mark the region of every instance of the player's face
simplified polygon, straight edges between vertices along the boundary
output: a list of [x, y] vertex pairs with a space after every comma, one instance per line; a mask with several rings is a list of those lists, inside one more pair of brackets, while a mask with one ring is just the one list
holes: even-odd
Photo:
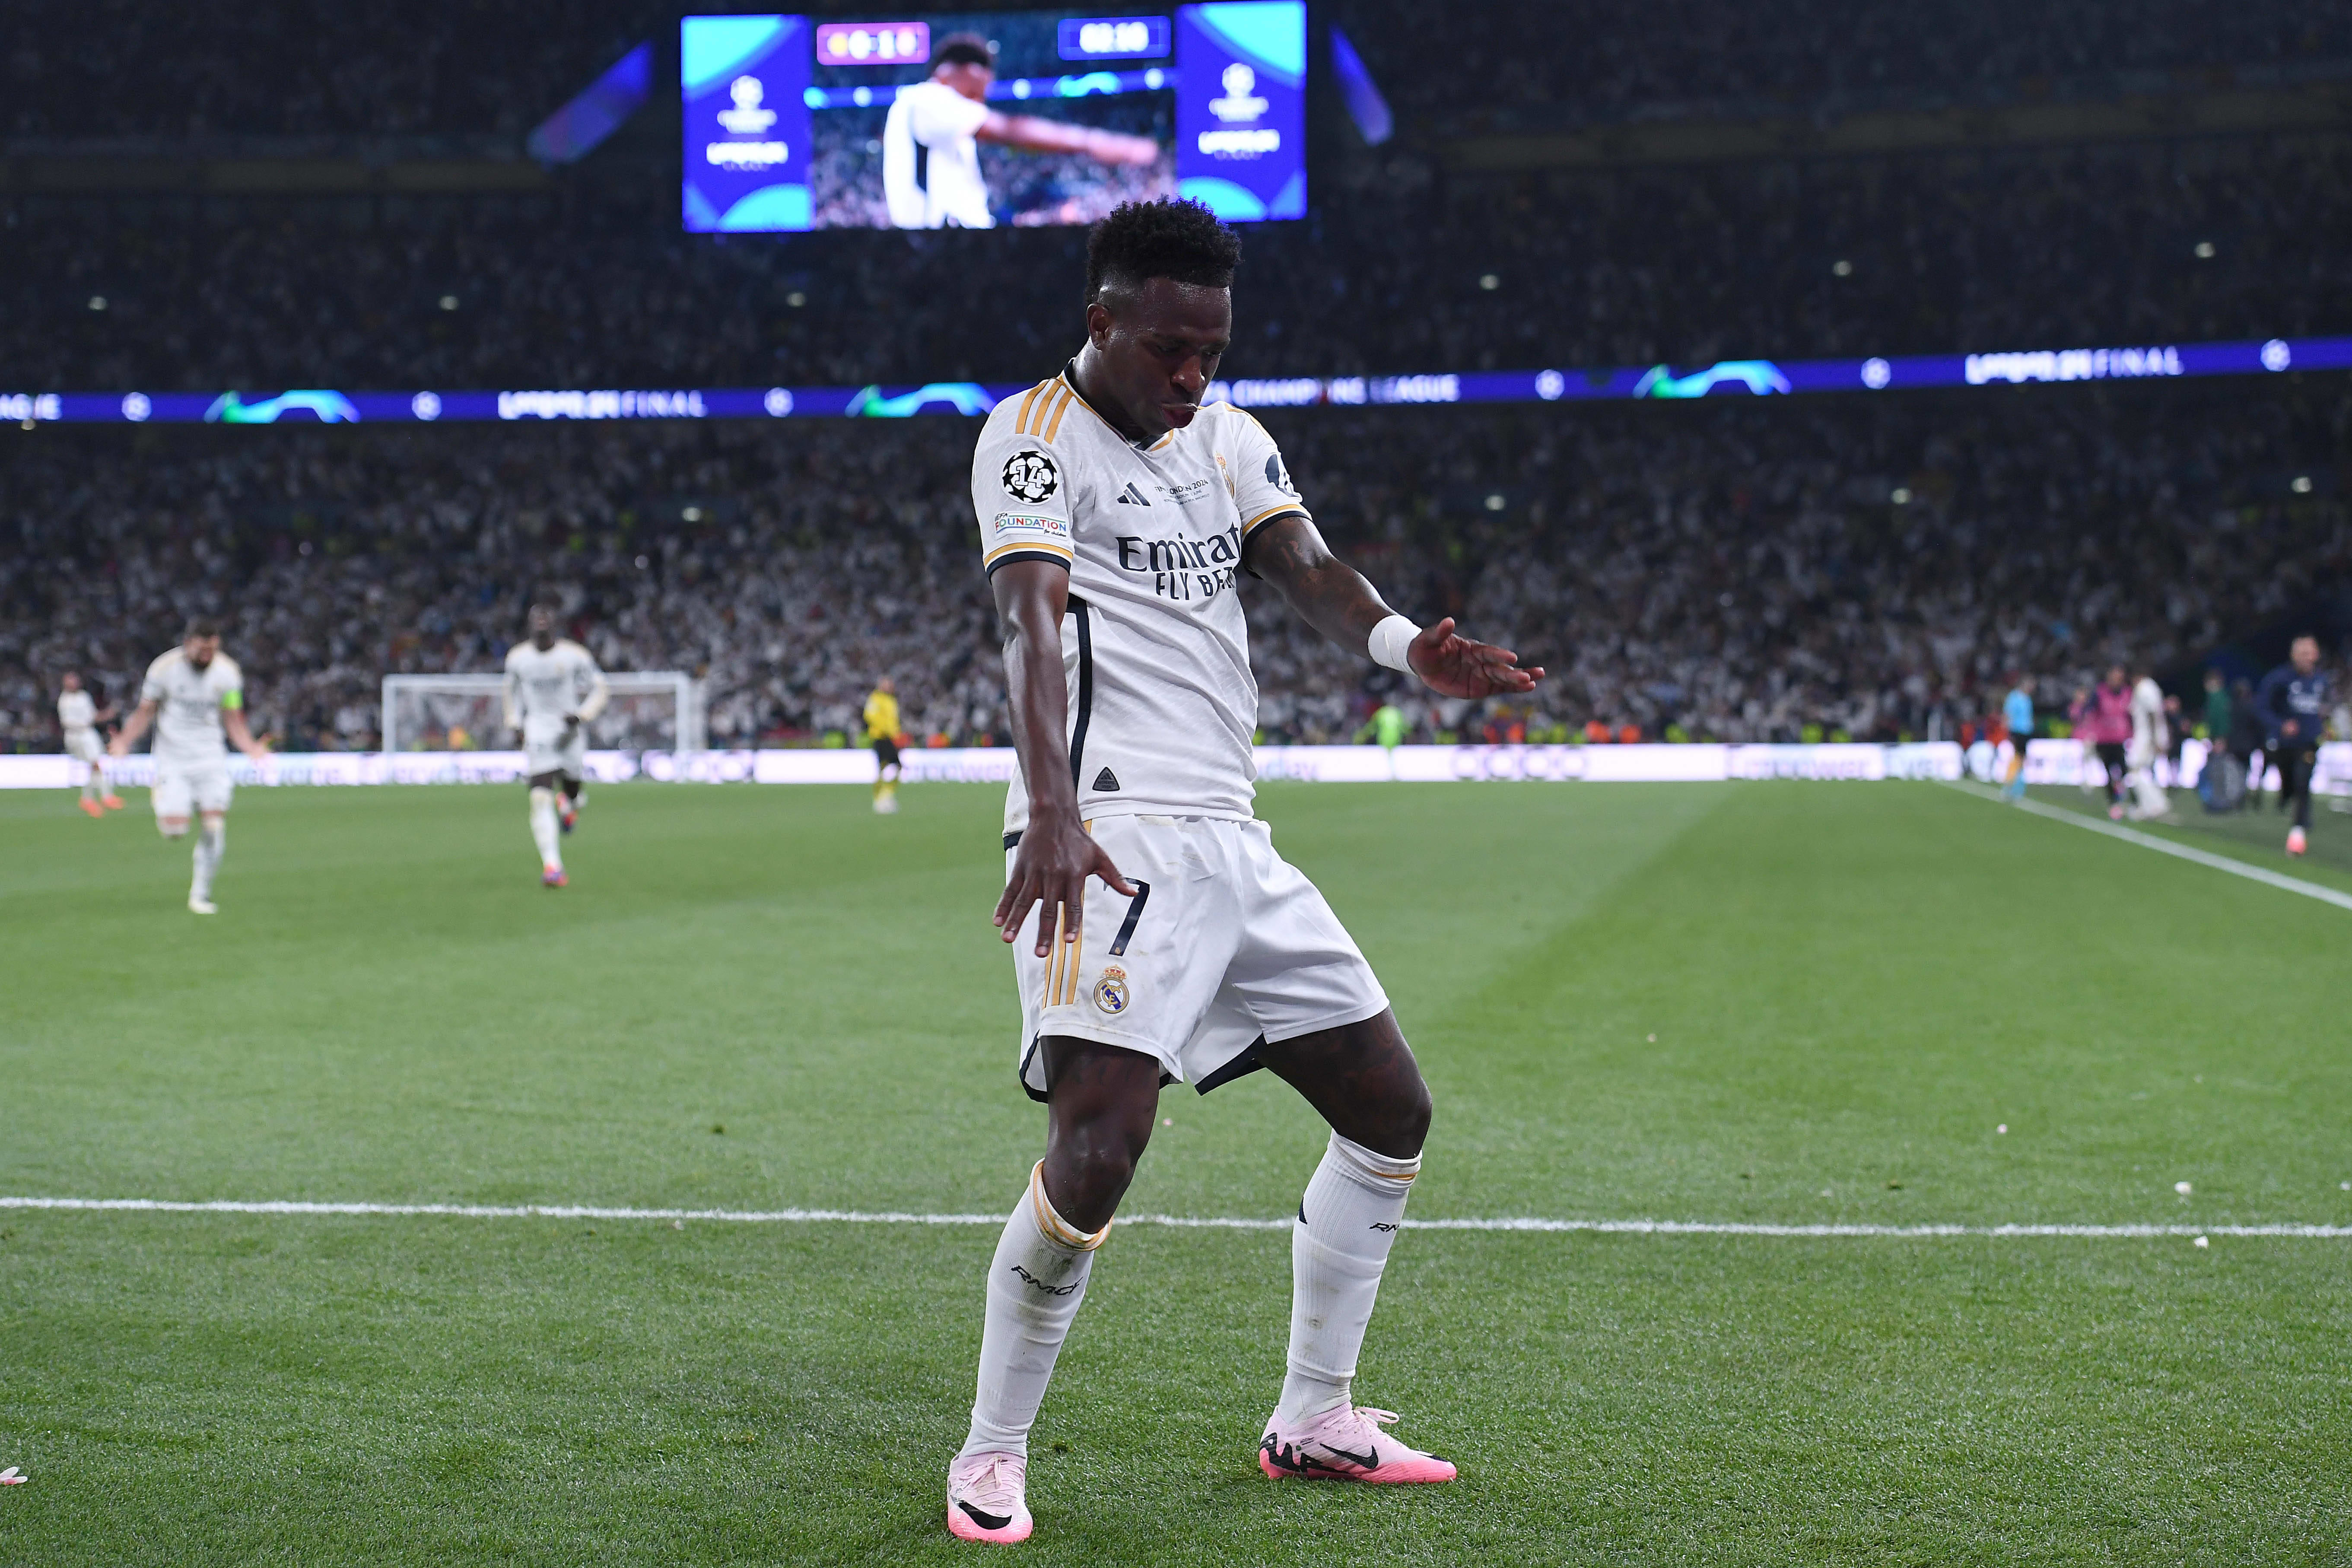
[[534, 612], [529, 621], [529, 635], [533, 646], [543, 652], [551, 648], [556, 639], [554, 626], [551, 616]]
[[207, 668], [220, 649], [220, 638], [216, 636], [187, 638], [184, 646], [184, 655], [189, 664], [198, 669]]
[[2297, 672], [2307, 675], [2315, 668], [2319, 660], [2319, 648], [2315, 637], [2300, 637], [2294, 642], [2291, 648], [2291, 660]]
[[1190, 424], [1231, 340], [1232, 311], [1230, 289], [1152, 279], [1137, 289], [1110, 292], [1087, 310], [1089, 335], [1101, 374], [1095, 390], [1108, 395], [1129, 430], [1150, 440]]
[[967, 61], [944, 64], [934, 72], [934, 79], [972, 101], [982, 102], [996, 75], [992, 68]]
[[68, 672], [61, 679], [61, 690], [69, 693], [79, 691], [81, 688], [81, 682], [78, 674]]

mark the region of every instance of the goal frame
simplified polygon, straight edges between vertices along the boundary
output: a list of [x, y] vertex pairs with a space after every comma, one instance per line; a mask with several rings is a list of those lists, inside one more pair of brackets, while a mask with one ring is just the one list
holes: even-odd
[[[622, 672], [605, 671], [603, 677], [614, 697], [671, 694], [677, 714], [675, 752], [691, 752], [708, 750], [704, 682], [683, 671]], [[403, 751], [396, 727], [400, 699], [405, 693], [437, 692], [478, 698], [503, 698], [507, 680], [503, 674], [456, 673], [436, 675], [387, 675], [382, 679], [381, 746], [386, 753]]]

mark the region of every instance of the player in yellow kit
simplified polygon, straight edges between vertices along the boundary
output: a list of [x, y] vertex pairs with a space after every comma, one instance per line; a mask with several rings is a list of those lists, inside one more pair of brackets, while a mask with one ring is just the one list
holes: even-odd
[[877, 814], [892, 815], [898, 811], [897, 790], [900, 773], [898, 735], [901, 718], [893, 679], [883, 676], [865, 704], [863, 715], [869, 741], [879, 764], [872, 807]]

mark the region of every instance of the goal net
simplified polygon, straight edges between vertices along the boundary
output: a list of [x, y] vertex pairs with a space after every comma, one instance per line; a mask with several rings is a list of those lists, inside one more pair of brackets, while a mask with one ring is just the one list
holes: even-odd
[[[389, 675], [383, 681], [382, 744], [385, 752], [465, 750], [500, 751], [520, 748], [520, 739], [504, 725], [505, 677], [497, 674]], [[607, 672], [604, 675], [612, 696], [604, 710], [586, 726], [591, 749], [630, 751], [700, 751], [706, 747], [702, 683], [684, 672]]]

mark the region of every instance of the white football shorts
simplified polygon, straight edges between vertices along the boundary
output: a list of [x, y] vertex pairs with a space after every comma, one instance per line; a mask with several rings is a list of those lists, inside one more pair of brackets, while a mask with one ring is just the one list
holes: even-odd
[[193, 813], [226, 813], [229, 808], [234, 787], [226, 758], [219, 761], [194, 763], [159, 762], [151, 796], [154, 815], [160, 818], [190, 816]]
[[97, 764], [103, 760], [105, 753], [104, 745], [93, 730], [66, 731], [64, 738], [64, 750], [68, 756], [88, 763]]
[[1055, 942], [1049, 958], [1034, 955], [1036, 912], [1013, 945], [1022, 1013], [1019, 1072], [1032, 1099], [1047, 1098], [1042, 1037], [1067, 1037], [1124, 1047], [1158, 1059], [1166, 1081], [1187, 1081], [1202, 1094], [1256, 1068], [1256, 1047], [1377, 1016], [1390, 1003], [1366, 960], [1311, 880], [1276, 854], [1264, 822], [1157, 816], [1097, 817], [1089, 830], [1137, 892], [1132, 898], [1089, 880], [1080, 943]]
[[529, 777], [555, 772], [578, 780], [585, 777], [586, 726], [567, 729], [559, 720], [542, 729], [535, 721], [526, 730], [526, 771]]

